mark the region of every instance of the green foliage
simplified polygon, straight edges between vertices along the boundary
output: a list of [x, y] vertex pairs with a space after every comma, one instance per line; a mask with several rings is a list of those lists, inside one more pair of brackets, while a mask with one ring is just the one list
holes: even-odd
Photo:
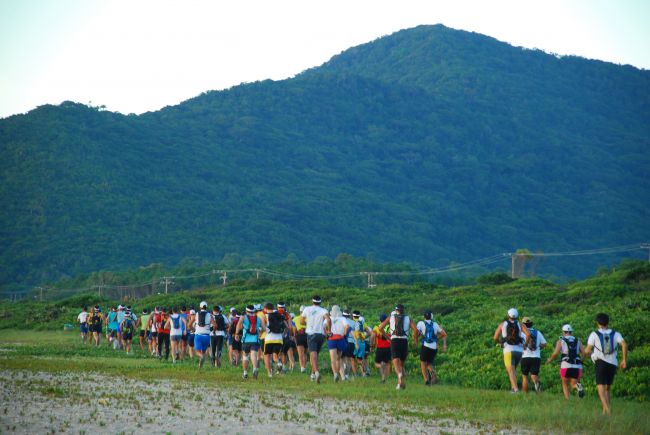
[[489, 274], [483, 275], [477, 278], [477, 283], [484, 285], [498, 285], [512, 282], [514, 279], [504, 272], [494, 272]]
[[[176, 106], [138, 116], [125, 116], [69, 102], [0, 120], [0, 284], [5, 291], [97, 270], [123, 270], [152, 262], [195, 266], [203, 260], [238, 265], [246, 260], [258, 264], [285, 259], [290, 265], [325, 255], [332, 258], [342, 252], [387, 261], [408, 261], [433, 267], [475, 259], [528, 246], [536, 250], [555, 251], [619, 245], [648, 240], [650, 137], [649, 72], [628, 67], [516, 48], [481, 35], [434, 26], [424, 26], [400, 32], [346, 51], [319, 68], [311, 69], [289, 80], [252, 83], [201, 95]], [[544, 274], [586, 276], [616, 256], [542, 262], [537, 271]]]

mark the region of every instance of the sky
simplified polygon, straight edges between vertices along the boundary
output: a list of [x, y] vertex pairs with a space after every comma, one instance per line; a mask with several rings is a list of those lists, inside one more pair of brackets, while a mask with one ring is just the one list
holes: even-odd
[[438, 24], [484, 34], [514, 45], [565, 55], [574, 55], [650, 69], [650, 0], [449, 0], [399, 0], [244, 0], [238, 1], [204, 0], [0, 0], [0, 118], [26, 112], [44, 104], [58, 104], [67, 100], [98, 106], [103, 105], [110, 111], [138, 114], [176, 104], [210, 90], [225, 89], [242, 83], [268, 79], [281, 80], [322, 64], [335, 55], [349, 48], [401, 30], [423, 24]]

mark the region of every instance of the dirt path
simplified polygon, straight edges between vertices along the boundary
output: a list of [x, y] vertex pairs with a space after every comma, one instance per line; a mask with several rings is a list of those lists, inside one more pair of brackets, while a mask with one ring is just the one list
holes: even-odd
[[5, 433], [149, 433], [190, 433], [269, 434], [283, 432], [288, 434], [337, 433], [377, 433], [396, 434], [467, 433], [492, 432], [489, 428], [472, 426], [466, 423], [449, 420], [423, 420], [418, 417], [381, 415], [381, 410], [370, 405], [328, 398], [309, 402], [281, 393], [253, 393], [249, 396], [245, 390], [210, 387], [179, 390], [173, 382], [165, 381], [152, 384], [94, 373], [54, 373], [2, 370], [0, 374], [0, 432]]

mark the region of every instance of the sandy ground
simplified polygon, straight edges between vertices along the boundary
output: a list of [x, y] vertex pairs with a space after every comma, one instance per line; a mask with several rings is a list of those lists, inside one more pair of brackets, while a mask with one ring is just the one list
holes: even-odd
[[149, 385], [139, 381], [93, 373], [54, 373], [2, 370], [0, 374], [0, 433], [75, 433], [80, 434], [103, 433], [121, 434], [140, 433], [190, 433], [269, 434], [282, 432], [287, 434], [338, 433], [384, 433], [388, 434], [475, 433], [493, 432], [488, 426], [477, 427], [466, 423], [449, 420], [422, 420], [416, 417], [382, 415], [378, 406], [327, 398], [307, 402], [279, 392], [246, 394], [244, 389], [225, 389], [214, 386], [182, 388], [167, 380]]

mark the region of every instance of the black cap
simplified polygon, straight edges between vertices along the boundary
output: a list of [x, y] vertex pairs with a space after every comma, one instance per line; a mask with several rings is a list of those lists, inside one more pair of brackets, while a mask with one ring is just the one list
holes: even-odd
[[395, 310], [401, 312], [399, 313], [403, 313], [405, 310], [405, 308], [403, 304], [398, 304], [395, 306]]
[[322, 301], [321, 297], [318, 295], [314, 295], [312, 299], [312, 302], [315, 304], [320, 304]]

